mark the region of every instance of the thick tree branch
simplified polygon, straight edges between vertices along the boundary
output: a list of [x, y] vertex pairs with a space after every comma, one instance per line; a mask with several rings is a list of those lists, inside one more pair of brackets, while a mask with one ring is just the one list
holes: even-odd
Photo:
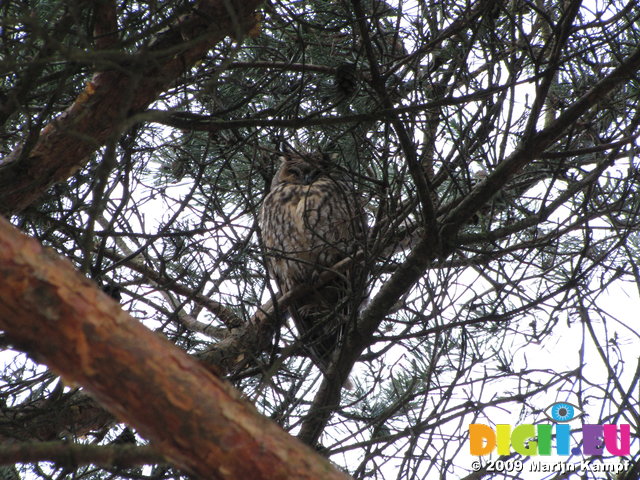
[[165, 462], [164, 458], [149, 446], [121, 445], [111, 445], [107, 446], [70, 444], [65, 442], [30, 442], [17, 444], [0, 445], [0, 464], [7, 465], [18, 463], [43, 462], [53, 462], [60, 467], [68, 466], [73, 469], [78, 466], [91, 464], [107, 468], [128, 468], [146, 464], [157, 464]]
[[128, 423], [152, 442], [157, 451], [179, 468], [204, 478], [303, 479], [342, 479], [347, 478], [318, 455], [257, 413], [237, 392], [165, 339], [153, 333], [120, 309], [118, 305], [91, 282], [76, 272], [70, 263], [43, 249], [37, 242], [20, 233], [5, 220], [0, 218], [0, 326], [17, 345], [36, 359], [44, 362], [68, 381], [80, 384], [118, 418]]
[[43, 129], [32, 148], [19, 147], [0, 162], [0, 212], [7, 214], [21, 211], [42, 195], [48, 187], [69, 177], [86, 163], [90, 154], [94, 152], [111, 137], [118, 134], [130, 117], [143, 111], [180, 75], [206, 54], [211, 47], [230, 34], [238, 38], [255, 25], [255, 18], [252, 14], [260, 0], [235, 1], [201, 0], [190, 15], [184, 16], [156, 42], [137, 55], [137, 67], [98, 72], [71, 106]]
[[[49, 440], [58, 439], [64, 431], [80, 436], [95, 431], [115, 422], [113, 416], [82, 390], [55, 400], [54, 405], [47, 400], [36, 405], [20, 405], [3, 411], [0, 417], [0, 440]], [[318, 284], [301, 286], [276, 299], [276, 304], [271, 301], [260, 307], [254, 316], [243, 326], [228, 329], [223, 340], [212, 345], [194, 356], [209, 367], [224, 372], [234, 372], [246, 365], [253, 363], [253, 356], [265, 351], [270, 347], [273, 334], [279, 323], [276, 313], [284, 311], [290, 303], [311, 293], [314, 289], [336, 277], [337, 273], [347, 268], [352, 259], [345, 259], [320, 276]], [[50, 415], [52, 408], [57, 412], [55, 416]]]
[[115, 0], [97, 0], [95, 3], [95, 22], [94, 29], [95, 45], [97, 49], [104, 49], [115, 48], [117, 45], [118, 35], [117, 12], [117, 8]]

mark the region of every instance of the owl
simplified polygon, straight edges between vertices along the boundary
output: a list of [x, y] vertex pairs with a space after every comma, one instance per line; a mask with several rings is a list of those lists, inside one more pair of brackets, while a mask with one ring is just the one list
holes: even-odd
[[[366, 226], [364, 211], [352, 183], [334, 167], [333, 158], [319, 154], [288, 154], [280, 158], [281, 164], [272, 182], [270, 191], [263, 202], [259, 217], [263, 247], [267, 255], [267, 266], [271, 277], [276, 281], [281, 293], [285, 293], [299, 285], [316, 283], [320, 275], [340, 261], [355, 254], [364, 245]], [[288, 309], [304, 349], [321, 371], [326, 372], [334, 353], [338, 349], [346, 323], [352, 320], [363, 297], [364, 285], [362, 270], [354, 261], [348, 271], [339, 273], [337, 278], [315, 289], [312, 294], [292, 304]]]

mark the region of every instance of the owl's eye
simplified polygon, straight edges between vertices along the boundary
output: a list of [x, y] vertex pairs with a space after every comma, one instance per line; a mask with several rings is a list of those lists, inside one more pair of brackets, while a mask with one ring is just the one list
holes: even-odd
[[566, 402], [559, 402], [550, 406], [546, 409], [545, 414], [548, 418], [554, 422], [569, 422], [581, 413], [580, 409], [574, 405]]

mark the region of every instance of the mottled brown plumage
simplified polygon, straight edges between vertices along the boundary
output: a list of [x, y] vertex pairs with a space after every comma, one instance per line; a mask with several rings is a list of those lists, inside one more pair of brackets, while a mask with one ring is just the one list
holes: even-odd
[[[282, 294], [301, 284], [314, 284], [324, 270], [329, 269], [343, 259], [356, 253], [362, 246], [365, 229], [365, 218], [353, 185], [341, 174], [334, 169], [331, 160], [321, 155], [307, 155], [289, 154], [281, 158], [282, 163], [272, 182], [271, 189], [263, 203], [259, 218], [262, 234], [262, 239], [268, 258], [269, 273], [276, 281]], [[333, 353], [340, 342], [341, 333], [362, 299], [362, 274], [356, 273], [362, 269], [352, 268], [346, 272], [342, 272], [337, 279], [316, 289], [313, 294], [293, 304], [289, 310], [306, 351], [321, 370], [326, 371]]]

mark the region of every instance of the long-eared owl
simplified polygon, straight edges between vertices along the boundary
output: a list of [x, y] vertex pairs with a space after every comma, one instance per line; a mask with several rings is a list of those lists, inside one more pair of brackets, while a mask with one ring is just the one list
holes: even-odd
[[[366, 218], [352, 182], [335, 168], [333, 158], [319, 154], [288, 154], [279, 158], [282, 162], [272, 182], [271, 188], [262, 205], [259, 220], [270, 276], [276, 280], [282, 294], [299, 285], [316, 283], [320, 274], [342, 260], [356, 253], [365, 244]], [[342, 272], [333, 280], [319, 287], [310, 295], [292, 304], [289, 310], [304, 349], [321, 371], [326, 372], [334, 352], [339, 347], [342, 333], [347, 323], [352, 320], [363, 297], [364, 285], [363, 270], [354, 261], [346, 272]]]

